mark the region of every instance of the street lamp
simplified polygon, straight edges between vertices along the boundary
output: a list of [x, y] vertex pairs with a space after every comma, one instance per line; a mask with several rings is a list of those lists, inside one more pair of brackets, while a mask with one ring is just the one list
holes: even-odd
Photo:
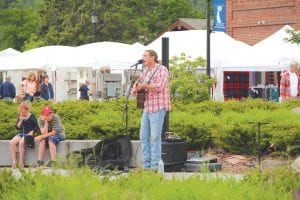
[[98, 20], [98, 18], [94, 10], [92, 10], [91, 15], [91, 22], [93, 26], [93, 42], [97, 41], [96, 40], [96, 24]]

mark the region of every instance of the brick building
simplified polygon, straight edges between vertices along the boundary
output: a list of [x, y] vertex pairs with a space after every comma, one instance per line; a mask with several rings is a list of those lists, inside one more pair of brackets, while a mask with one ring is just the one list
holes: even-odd
[[227, 0], [226, 2], [227, 33], [236, 39], [247, 43], [253, 45], [269, 36], [273, 33], [277, 31], [285, 25], [289, 25], [298, 30], [300, 29], [300, 0]]

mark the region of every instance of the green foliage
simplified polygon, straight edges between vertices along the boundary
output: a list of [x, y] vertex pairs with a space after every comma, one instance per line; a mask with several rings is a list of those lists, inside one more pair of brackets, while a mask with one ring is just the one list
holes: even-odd
[[33, 34], [26, 44], [26, 48], [44, 45], [64, 45], [75, 46], [87, 43], [93, 42], [93, 29], [91, 21], [91, 12], [94, 11], [97, 16], [98, 20], [95, 27], [95, 41], [109, 41], [131, 43], [138, 41], [142, 43], [147, 43], [157, 36], [157, 34], [167, 27], [180, 17], [189, 17], [204, 18], [203, 14], [196, 10], [185, 0], [166, 0], [158, 1], [154, 0], [146, 1], [128, 0], [98, 1], [91, 2], [90, 0], [77, 1], [73, 0], [61, 1], [50, 0], [45, 2], [45, 7], [39, 12], [43, 19], [42, 26], [38, 34]]
[[[215, 102], [209, 101], [198, 103], [185, 103], [178, 101], [172, 102], [172, 110], [170, 114], [170, 126], [169, 130], [176, 133], [189, 142], [192, 148], [201, 149], [216, 145], [230, 152], [236, 153], [257, 154], [257, 138], [258, 126], [249, 123], [259, 121], [271, 123], [261, 127], [261, 142], [262, 150], [265, 151], [273, 143], [279, 151], [286, 151], [293, 155], [300, 154], [299, 150], [300, 140], [300, 119], [298, 114], [291, 112], [291, 109], [300, 106], [300, 102], [294, 101], [279, 104], [275, 102], [268, 102], [260, 100], [249, 100], [243, 101]], [[52, 105], [56, 113], [61, 116], [64, 125], [66, 129], [67, 139], [102, 139], [114, 135], [124, 133], [125, 125], [122, 116], [122, 110], [125, 101], [122, 99], [117, 101], [99, 102], [73, 101], [68, 101]], [[0, 100], [1, 113], [0, 111], [0, 139], [11, 139], [17, 132], [15, 125], [18, 116], [17, 109], [17, 104], [10, 104]], [[139, 139], [139, 134], [141, 111], [136, 108], [136, 101], [129, 101], [129, 123], [128, 132], [132, 139]], [[39, 116], [41, 107], [50, 102], [35, 102], [32, 106], [32, 112]]]
[[41, 5], [39, 0], [35, 0], [30, 4], [22, 1], [18, 1], [14, 4], [11, 3], [9, 8], [1, 9], [0, 7], [0, 49], [4, 49], [9, 47], [14, 48], [20, 50], [24, 50], [24, 46], [27, 40], [29, 40], [32, 36], [32, 34], [37, 34], [40, 29], [41, 24], [42, 20], [38, 12], [39, 8]]
[[287, 30], [287, 34], [288, 32], [290, 36], [289, 38], [285, 38], [286, 41], [297, 44], [300, 44], [300, 31], [294, 30]]
[[5, 171], [0, 172], [1, 199], [13, 200], [22, 199], [120, 199], [124, 200], [147, 199], [163, 200], [186, 199], [230, 199], [234, 200], [247, 199], [290, 199], [294, 199], [294, 193], [300, 186], [299, 180], [300, 175], [285, 167], [261, 173], [252, 173], [244, 179], [226, 178], [220, 175], [203, 177], [205, 176], [195, 175], [186, 179], [166, 179], [161, 175], [148, 172], [139, 171], [123, 176], [101, 176], [86, 169], [73, 169], [69, 171], [65, 171], [66, 175], [60, 175], [59, 171], [55, 171], [50, 175], [46, 175], [40, 170], [34, 173], [30, 172], [22, 172], [22, 177], [18, 180], [13, 176], [11, 172]]
[[170, 62], [170, 69], [171, 73], [170, 78], [170, 91], [172, 100], [177, 100], [185, 102], [199, 102], [211, 99], [210, 98], [210, 87], [217, 81], [214, 79], [210, 79], [204, 74], [198, 71], [205, 65], [205, 60], [200, 57], [192, 61], [191, 59], [184, 54], [179, 57], [173, 57]]

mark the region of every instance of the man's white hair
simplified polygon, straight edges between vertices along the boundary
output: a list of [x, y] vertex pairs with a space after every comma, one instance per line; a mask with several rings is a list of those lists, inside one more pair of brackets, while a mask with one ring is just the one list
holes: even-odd
[[291, 60], [290, 66], [292, 66], [297, 65], [298, 67], [299, 63], [297, 61], [293, 60], [292, 62]]

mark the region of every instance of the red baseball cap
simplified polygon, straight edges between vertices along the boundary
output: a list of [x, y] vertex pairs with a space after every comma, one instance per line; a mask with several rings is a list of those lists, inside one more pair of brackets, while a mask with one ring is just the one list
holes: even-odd
[[53, 113], [53, 111], [51, 107], [50, 106], [46, 106], [42, 108], [41, 114], [42, 116], [46, 116], [50, 113]]

